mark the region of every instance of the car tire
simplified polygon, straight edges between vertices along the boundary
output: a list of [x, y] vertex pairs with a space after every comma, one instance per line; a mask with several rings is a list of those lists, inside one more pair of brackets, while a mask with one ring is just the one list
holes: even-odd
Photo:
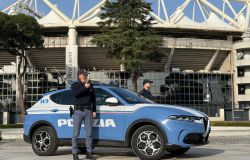
[[160, 130], [156, 127], [151, 125], [146, 125], [142, 127], [141, 127], [135, 131], [131, 139], [131, 146], [133, 151], [136, 156], [143, 160], [156, 160], [161, 158], [166, 149], [165, 145], [165, 141], [166, 141], [163, 135]]
[[37, 129], [32, 136], [32, 148], [35, 153], [40, 156], [50, 156], [55, 154], [58, 148], [56, 135], [51, 127], [47, 126], [44, 126]]
[[181, 155], [187, 152], [190, 148], [188, 147], [189, 148], [185, 148], [173, 149], [167, 149], [167, 151], [173, 155], [177, 156], [180, 155]]

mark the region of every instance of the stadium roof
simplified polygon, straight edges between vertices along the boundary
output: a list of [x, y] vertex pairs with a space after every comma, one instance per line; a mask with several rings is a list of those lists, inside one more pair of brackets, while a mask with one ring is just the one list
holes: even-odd
[[[243, 32], [249, 27], [250, 17], [250, 0], [219, 0], [215, 1], [211, 0], [198, 0], [194, 1], [188, 0], [175, 0], [175, 3], [171, 0], [171, 3], [167, 0], [146, 0], [152, 3], [153, 12], [149, 13], [156, 19], [156, 24], [154, 24], [154, 27], [161, 28], [180, 28], [187, 29], [210, 30], [231, 32]], [[88, 9], [83, 13], [80, 12], [80, 0], [69, 1], [74, 3], [72, 9], [72, 18], [69, 18], [65, 12], [61, 7], [57, 7], [49, 0], [43, 0], [39, 2], [47, 6], [48, 10], [47, 14], [41, 16], [40, 12], [37, 8], [37, 0], [16, 0], [14, 3], [1, 10], [7, 13], [14, 13], [13, 9], [38, 17], [38, 22], [46, 27], [67, 27], [72, 25], [77, 26], [84, 26], [97, 27], [97, 24], [100, 20], [98, 16], [101, 12], [101, 8], [104, 4], [106, 0], [95, 0], [97, 4]], [[64, 2], [65, 4], [68, 2]]]

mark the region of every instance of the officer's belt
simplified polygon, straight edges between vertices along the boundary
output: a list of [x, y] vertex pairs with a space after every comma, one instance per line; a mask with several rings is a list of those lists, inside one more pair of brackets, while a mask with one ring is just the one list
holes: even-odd
[[87, 109], [90, 110], [92, 109], [92, 105], [90, 104], [86, 104], [88, 105], [75, 105], [75, 110], [78, 110], [83, 111]]

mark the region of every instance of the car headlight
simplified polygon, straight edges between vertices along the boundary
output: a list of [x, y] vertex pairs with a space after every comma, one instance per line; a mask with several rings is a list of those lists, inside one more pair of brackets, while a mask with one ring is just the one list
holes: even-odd
[[203, 123], [203, 117], [190, 116], [182, 115], [172, 115], [168, 117], [169, 120], [173, 120], [184, 121], [188, 121], [192, 122]]

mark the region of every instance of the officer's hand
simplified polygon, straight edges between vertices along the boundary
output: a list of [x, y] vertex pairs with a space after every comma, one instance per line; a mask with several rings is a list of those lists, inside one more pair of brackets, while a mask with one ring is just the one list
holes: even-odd
[[88, 82], [86, 82], [85, 85], [86, 88], [90, 88], [91, 84]]
[[93, 118], [96, 118], [96, 112], [93, 112]]

